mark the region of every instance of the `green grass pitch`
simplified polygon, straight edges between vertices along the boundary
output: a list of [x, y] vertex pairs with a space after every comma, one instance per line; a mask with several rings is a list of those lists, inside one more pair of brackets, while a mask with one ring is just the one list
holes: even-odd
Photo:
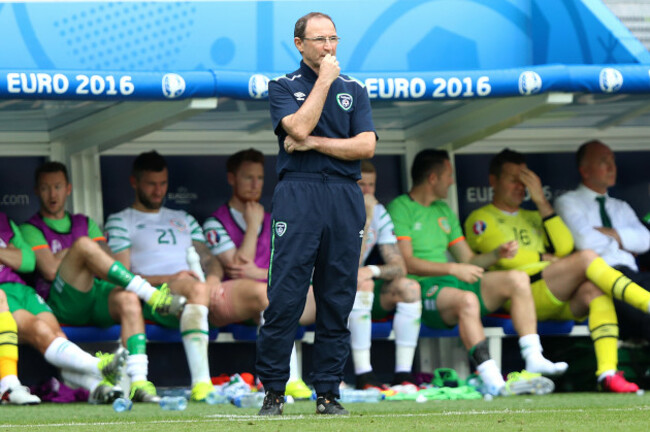
[[339, 417], [316, 416], [314, 402], [299, 402], [285, 406], [284, 417], [257, 418], [255, 409], [240, 409], [230, 405], [211, 405], [190, 403], [186, 411], [178, 412], [163, 411], [156, 405], [135, 404], [131, 412], [115, 413], [110, 406], [96, 406], [85, 404], [45, 404], [33, 407], [0, 406], [0, 431], [110, 431], [114, 432], [167, 431], [179, 432], [184, 431], [366, 431], [381, 432], [444, 431], [482, 432], [494, 430], [515, 431], [627, 431], [646, 431], [650, 429], [650, 394], [639, 396], [632, 394], [621, 395], [590, 393], [564, 393], [544, 396], [497, 398], [491, 401], [469, 401], [387, 402], [345, 405], [351, 412], [351, 416]]

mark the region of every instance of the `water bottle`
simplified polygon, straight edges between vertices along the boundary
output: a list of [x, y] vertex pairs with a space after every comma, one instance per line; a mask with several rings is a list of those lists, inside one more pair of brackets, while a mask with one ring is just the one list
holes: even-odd
[[467, 380], [467, 385], [474, 388], [475, 390], [484, 395], [489, 394], [491, 394], [490, 393], [487, 387], [483, 382], [479, 375], [471, 375], [470, 376]]
[[242, 408], [259, 408], [262, 406], [265, 394], [261, 392], [256, 392], [254, 393], [248, 393], [240, 395], [234, 398], [232, 402], [236, 406]]
[[223, 394], [220, 393], [216, 391], [213, 391], [208, 394], [205, 399], [205, 402], [210, 405], [219, 404], [223, 404], [228, 402], [228, 398]]
[[163, 410], [176, 411], [182, 411], [186, 409], [188, 403], [186, 398], [181, 396], [167, 396], [160, 399], [160, 406]]
[[191, 395], [191, 391], [189, 388], [179, 387], [172, 387], [168, 388], [157, 388], [159, 397], [171, 396], [176, 397], [180, 396], [189, 399]]
[[189, 269], [195, 273], [199, 278], [200, 282], [205, 282], [205, 276], [203, 270], [201, 266], [200, 257], [193, 246], [187, 248], [186, 258]]
[[116, 399], [115, 399], [112, 405], [115, 412], [121, 413], [119, 412], [129, 411], [132, 409], [133, 403], [131, 400], [126, 398], [121, 397]]
[[360, 390], [352, 389], [340, 389], [340, 398], [341, 402], [351, 403], [362, 402], [368, 402], [373, 403], [378, 402], [384, 398], [384, 396], [379, 390], [373, 389]]
[[251, 389], [249, 385], [243, 380], [239, 374], [234, 374], [231, 378], [229, 382], [225, 384], [222, 388], [222, 393], [229, 399], [227, 400], [233, 401], [235, 398], [244, 394], [250, 393]]

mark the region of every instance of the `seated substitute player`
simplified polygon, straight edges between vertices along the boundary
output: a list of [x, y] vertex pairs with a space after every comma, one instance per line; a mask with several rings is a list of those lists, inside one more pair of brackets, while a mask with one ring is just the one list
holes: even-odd
[[[208, 315], [214, 313], [214, 317], [209, 320], [218, 326], [252, 317], [250, 315], [241, 317], [236, 315], [242, 311], [232, 310], [224, 299], [242, 294], [246, 289], [239, 290], [235, 284], [221, 284], [223, 269], [218, 260], [210, 254], [202, 229], [194, 218], [185, 211], [169, 209], [163, 206], [168, 186], [168, 171], [165, 159], [155, 151], [139, 154], [134, 161], [130, 181], [135, 193], [134, 205], [108, 217], [106, 227], [108, 242], [116, 259], [135, 273], [143, 276], [155, 285], [168, 283], [171, 291], [186, 297], [187, 301], [179, 320], [172, 316], [162, 317], [147, 306], [143, 307], [145, 318], [168, 327], [180, 329], [192, 380], [192, 400], [203, 401], [213, 390], [208, 363]], [[206, 283], [199, 282], [198, 275], [191, 271], [187, 262], [187, 251], [193, 245], [200, 257], [201, 265], [206, 274]], [[259, 313], [266, 305], [266, 297], [260, 296], [262, 305], [257, 308], [254, 316], [259, 318]], [[251, 285], [255, 281], [236, 281], [242, 286]]]
[[[516, 241], [498, 244], [484, 254], [475, 255], [465, 241], [458, 218], [443, 200], [447, 197], [448, 189], [453, 183], [452, 168], [446, 151], [429, 149], [417, 153], [410, 173], [414, 184], [408, 194], [401, 195], [389, 204], [388, 210], [394, 224], [399, 248], [406, 262], [409, 275], [421, 284], [423, 308], [422, 320], [426, 325], [435, 328], [448, 328], [458, 324], [461, 339], [467, 349], [488, 392], [494, 395], [551, 392], [554, 387], [552, 381], [538, 374], [556, 375], [567, 370], [567, 363], [553, 363], [543, 356], [539, 337], [536, 332], [536, 315], [527, 275], [520, 271], [484, 272], [484, 269], [496, 263], [498, 259], [514, 256], [517, 249]], [[519, 343], [528, 373], [518, 374], [506, 383], [494, 361], [490, 357], [480, 316], [496, 310], [508, 302], [512, 305], [510, 309], [514, 326], [520, 336]], [[458, 262], [448, 262], [446, 254], [447, 249]]]
[[[72, 385], [87, 388], [90, 392], [89, 403], [109, 403], [124, 393], [117, 384], [121, 376], [127, 353], [121, 346], [115, 354], [105, 354], [99, 353], [95, 356], [90, 355], [75, 344], [67, 340], [50, 308], [34, 289], [26, 285], [16, 272], [28, 273], [35, 269], [35, 257], [33, 252], [24, 240], [19, 229], [4, 213], [0, 213], [0, 288], [5, 294], [9, 310], [15, 319], [18, 335], [22, 341], [29, 343], [42, 353], [48, 362], [61, 369], [63, 379]], [[23, 400], [30, 400], [23, 395]]]
[[[361, 178], [358, 182], [363, 192], [366, 209], [366, 221], [355, 301], [349, 319], [349, 326], [351, 334], [351, 348], [356, 377], [356, 387], [360, 389], [375, 388], [385, 390], [386, 386], [377, 379], [373, 371], [370, 360], [371, 334], [372, 323], [370, 318], [383, 319], [394, 311], [393, 327], [395, 334], [395, 373], [391, 386], [409, 385], [413, 386], [415, 381], [412, 375], [412, 366], [419, 335], [422, 308], [420, 286], [415, 280], [406, 278], [406, 265], [400, 253], [394, 233], [393, 223], [384, 206], [376, 201], [375, 195], [377, 174], [374, 166], [369, 160], [361, 160]], [[364, 264], [376, 244], [384, 264], [379, 266]]]
[[[137, 402], [157, 402], [159, 399], [152, 384], [147, 380], [148, 366], [142, 310], [136, 289], [147, 303], [164, 313], [178, 314], [185, 300], [171, 295], [168, 289], [157, 291], [139, 276], [135, 276], [112, 258], [104, 237], [94, 221], [82, 214], [72, 215], [65, 210], [66, 200], [72, 190], [65, 165], [58, 162], [46, 162], [35, 171], [35, 191], [40, 201], [40, 210], [20, 227], [26, 241], [35, 253], [38, 276], [36, 283], [37, 292], [45, 298], [60, 322], [71, 325], [88, 325], [107, 327], [117, 323], [121, 323], [121, 338], [129, 353], [125, 370], [131, 381], [131, 399]], [[148, 289], [149, 297], [142, 294]]]
[[[228, 288], [226, 300], [242, 319], [258, 317], [268, 303], [266, 295], [266, 285], [271, 247], [271, 221], [270, 216], [259, 202], [262, 192], [264, 180], [264, 154], [251, 148], [236, 153], [229, 157], [226, 164], [228, 182], [232, 188], [232, 196], [229, 201], [217, 209], [204, 223], [204, 230], [210, 249], [225, 268], [226, 272], [224, 287], [228, 287], [233, 283], [239, 283], [240, 287], [233, 289]], [[311, 398], [312, 392], [299, 375], [297, 352], [293, 348], [290, 363], [290, 377], [284, 393], [296, 399]], [[315, 314], [314, 295], [310, 293], [301, 321], [303, 325], [312, 323]], [[262, 282], [254, 284], [242, 285], [236, 279], [250, 279]]]
[[[492, 203], [472, 212], [465, 223], [468, 240], [473, 249], [479, 252], [488, 251], [504, 241], [517, 241], [520, 247], [516, 255], [509, 257], [502, 257], [492, 265], [494, 269], [521, 269], [530, 275], [537, 314], [540, 320], [557, 319], [561, 320], [589, 318], [589, 325], [597, 359], [597, 373], [599, 387], [604, 391], [620, 393], [638, 391], [638, 386], [625, 380], [621, 371], [616, 373], [617, 361], [618, 324], [612, 297], [623, 300], [647, 313], [650, 302], [650, 294], [619, 272], [609, 266], [594, 251], [586, 250], [573, 253], [573, 239], [569, 230], [560, 217], [556, 215], [546, 198], [539, 177], [526, 166], [523, 154], [506, 149], [494, 157], [490, 163], [489, 178], [494, 194]], [[526, 187], [538, 211], [532, 211], [519, 208], [525, 197]]]
[[[650, 248], [650, 231], [639, 219], [633, 208], [625, 201], [612, 197], [608, 193], [608, 189], [616, 184], [617, 170], [614, 154], [611, 149], [600, 141], [592, 140], [581, 145], [576, 154], [576, 161], [582, 181], [578, 188], [568, 192], [557, 198], [554, 203], [555, 209], [570, 230], [574, 238], [576, 249], [591, 249], [610, 265], [647, 290], [650, 290], [650, 272], [639, 271], [636, 256], [647, 253]], [[640, 311], [624, 302], [614, 299], [614, 303], [618, 319], [621, 339], [634, 338], [650, 339], [650, 315]]]
[[[4, 404], [27, 405], [35, 405], [41, 403], [40, 398], [31, 394], [28, 387], [21, 385], [17, 375], [18, 352], [18, 346], [17, 325], [9, 309], [5, 293], [0, 288], [0, 401]], [[0, 250], [0, 261], [2, 254], [2, 250]]]

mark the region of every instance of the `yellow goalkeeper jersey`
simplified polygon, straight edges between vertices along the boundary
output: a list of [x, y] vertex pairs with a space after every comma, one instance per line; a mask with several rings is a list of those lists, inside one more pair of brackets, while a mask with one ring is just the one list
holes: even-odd
[[518, 252], [514, 258], [508, 259], [501, 259], [490, 269], [494, 270], [517, 269], [523, 270], [530, 274], [534, 274], [549, 264], [542, 260], [542, 253], [551, 253], [559, 257], [565, 256], [571, 253], [574, 247], [573, 238], [569, 230], [560, 217], [554, 214], [542, 220], [541, 216], [538, 211], [520, 209], [515, 213], [507, 213], [490, 204], [472, 212], [465, 222], [465, 230], [466, 238], [471, 248], [478, 253], [490, 252], [502, 244], [512, 240], [517, 240], [519, 244]]

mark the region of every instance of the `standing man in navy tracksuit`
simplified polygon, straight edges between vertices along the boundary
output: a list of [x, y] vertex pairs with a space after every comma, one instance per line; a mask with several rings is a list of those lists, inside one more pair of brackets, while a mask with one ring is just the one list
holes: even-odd
[[339, 39], [333, 21], [323, 13], [311, 13], [297, 20], [294, 31], [294, 42], [302, 57], [299, 70], [269, 82], [269, 94], [271, 117], [279, 143], [277, 170], [280, 180], [274, 192], [272, 214], [273, 223], [272, 248], [268, 282], [269, 305], [264, 314], [265, 322], [260, 331], [257, 348], [257, 372], [266, 390], [266, 396], [259, 415], [282, 415], [285, 384], [289, 377], [289, 358], [312, 275], [317, 312], [314, 348], [314, 371], [311, 378], [317, 394], [317, 412], [323, 414], [348, 414], [337, 401], [345, 363], [349, 354], [349, 332], [347, 322], [355, 297], [359, 259], [365, 219], [364, 199], [356, 182], [360, 177], [360, 159], [373, 157], [376, 139], [367, 92], [359, 82], [341, 74], [335, 55]]

